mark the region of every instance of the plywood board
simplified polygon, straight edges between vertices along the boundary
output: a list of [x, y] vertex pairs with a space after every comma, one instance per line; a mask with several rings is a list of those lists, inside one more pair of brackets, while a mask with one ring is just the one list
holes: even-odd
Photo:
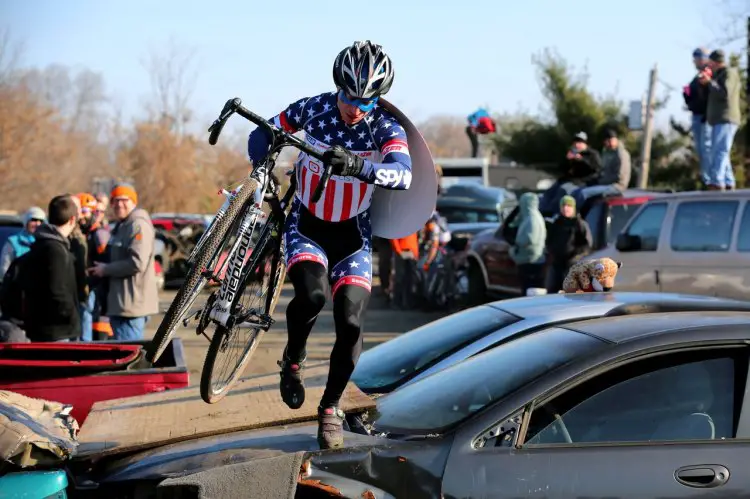
[[[98, 455], [107, 455], [146, 449], [190, 439], [257, 428], [316, 420], [317, 409], [328, 373], [328, 363], [308, 367], [305, 372], [306, 397], [303, 406], [296, 410], [289, 409], [279, 396], [279, 373], [251, 376], [240, 381], [223, 400], [215, 404], [207, 404], [201, 399], [199, 389], [195, 387], [99, 402], [93, 406], [79, 433], [78, 458], [86, 458]], [[346, 412], [357, 412], [375, 407], [375, 401], [357, 388], [352, 382], [348, 384], [341, 401], [341, 408]]]

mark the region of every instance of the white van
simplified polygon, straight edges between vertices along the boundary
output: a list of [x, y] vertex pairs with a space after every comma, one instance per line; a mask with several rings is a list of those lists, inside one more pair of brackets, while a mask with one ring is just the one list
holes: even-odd
[[616, 245], [591, 254], [589, 258], [608, 257], [623, 263], [616, 280], [615, 290], [652, 292], [657, 291], [697, 294], [750, 300], [750, 189], [732, 191], [681, 192], [653, 199], [643, 205], [633, 216], [618, 236]]

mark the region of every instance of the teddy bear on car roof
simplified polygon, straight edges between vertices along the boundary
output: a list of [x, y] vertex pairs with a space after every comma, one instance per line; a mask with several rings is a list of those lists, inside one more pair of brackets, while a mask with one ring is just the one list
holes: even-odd
[[599, 258], [590, 260], [580, 261], [572, 265], [566, 277], [563, 282], [561, 293], [577, 293], [610, 291], [614, 286], [616, 276], [619, 269], [622, 265], [622, 262], [617, 262], [609, 258]]

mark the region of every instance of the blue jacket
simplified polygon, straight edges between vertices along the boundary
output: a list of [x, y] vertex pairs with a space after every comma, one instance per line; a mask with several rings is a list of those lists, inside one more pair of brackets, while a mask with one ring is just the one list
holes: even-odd
[[484, 108], [480, 108], [472, 114], [468, 116], [468, 120], [471, 126], [476, 127], [479, 125], [479, 119], [483, 117], [489, 117], [488, 112]]

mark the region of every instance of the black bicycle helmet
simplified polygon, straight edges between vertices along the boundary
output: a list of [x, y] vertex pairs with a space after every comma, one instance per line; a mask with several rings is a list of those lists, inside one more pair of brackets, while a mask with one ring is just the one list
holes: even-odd
[[333, 67], [333, 78], [337, 87], [344, 90], [350, 96], [356, 98], [370, 99], [387, 93], [392, 85], [394, 74], [391, 60], [385, 53], [380, 45], [374, 44], [368, 41], [358, 41], [341, 51], [336, 58]]

